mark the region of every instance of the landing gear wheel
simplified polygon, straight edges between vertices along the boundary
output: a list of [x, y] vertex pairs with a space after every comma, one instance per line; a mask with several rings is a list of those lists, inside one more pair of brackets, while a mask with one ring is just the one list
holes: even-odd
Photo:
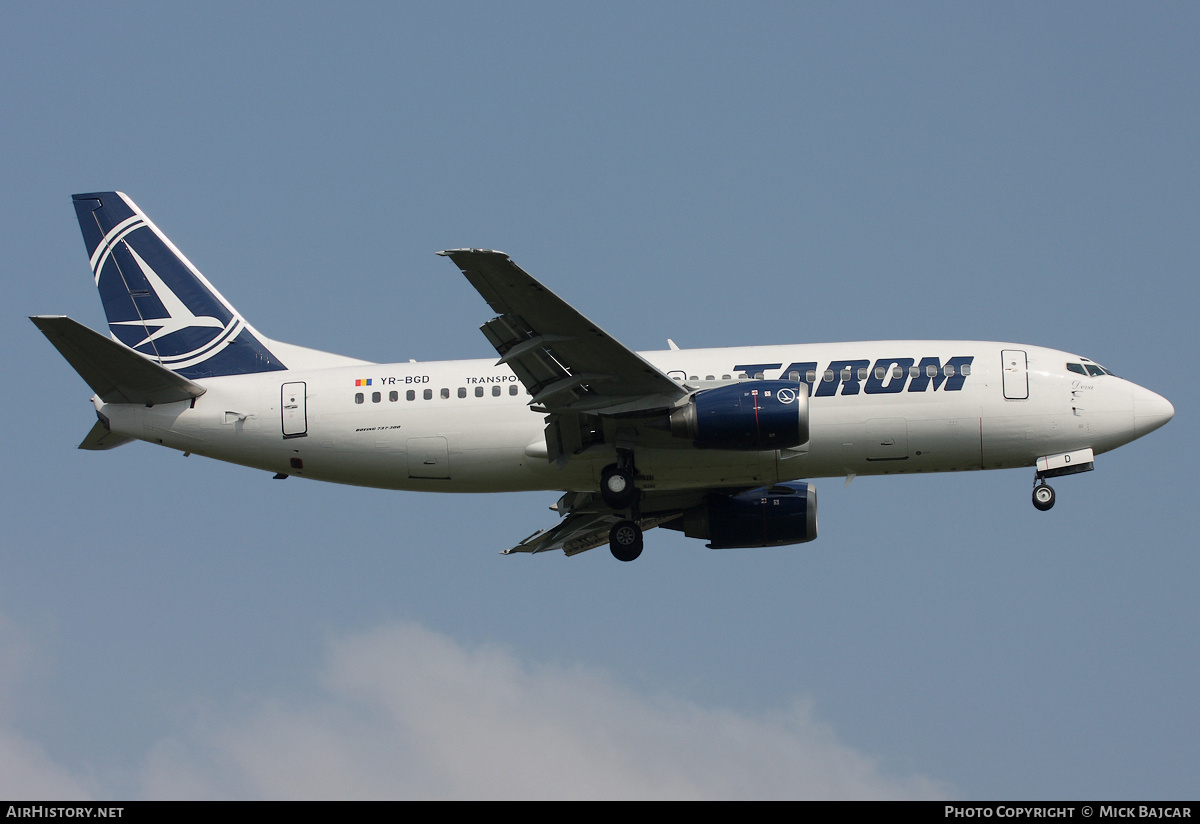
[[627, 509], [634, 500], [637, 493], [632, 472], [613, 464], [603, 470], [601, 478], [601, 495], [605, 503], [614, 510]]
[[1034, 487], [1032, 499], [1034, 507], [1040, 511], [1046, 511], [1052, 508], [1055, 502], [1055, 493], [1052, 487], [1045, 484], [1041, 484]]
[[625, 562], [633, 561], [639, 557], [643, 548], [643, 538], [642, 531], [636, 522], [628, 520], [617, 522], [611, 529], [609, 539], [611, 552], [616, 559]]

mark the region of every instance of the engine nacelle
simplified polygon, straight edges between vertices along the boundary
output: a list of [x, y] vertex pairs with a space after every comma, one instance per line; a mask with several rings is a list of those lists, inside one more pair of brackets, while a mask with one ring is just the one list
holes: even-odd
[[817, 537], [817, 503], [815, 486], [797, 482], [752, 490], [731, 496], [714, 494], [701, 506], [687, 511], [678, 519], [661, 526], [683, 532], [686, 536], [710, 540], [708, 547], [715, 549], [781, 546], [811, 541]]
[[673, 411], [670, 416], [670, 428], [673, 436], [690, 438], [697, 448], [756, 451], [784, 449], [799, 446], [809, 441], [809, 405], [807, 385], [794, 381], [746, 381], [702, 391], [693, 396], [687, 405]]

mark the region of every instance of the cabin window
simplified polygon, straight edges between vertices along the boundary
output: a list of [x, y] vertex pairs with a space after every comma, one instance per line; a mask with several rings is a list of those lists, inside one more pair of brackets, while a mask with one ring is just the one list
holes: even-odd
[[447, 388], [442, 388], [440, 391], [440, 397], [443, 399], [449, 399], [450, 395], [450, 390]]
[[484, 391], [482, 386], [475, 386], [475, 397], [480, 398], [484, 397]]
[[968, 363], [961, 366], [960, 373], [963, 377], [971, 375], [971, 367]]
[[897, 365], [893, 367], [892, 372], [892, 379], [901, 379], [904, 375], [904, 371], [903, 367]]
[[926, 367], [926, 375], [931, 378], [936, 377], [938, 371], [937, 367], [931, 364]]
[[857, 371], [857, 376], [859, 381], [866, 380], [868, 376], [868, 369], [865, 367], [860, 367]]
[[360, 404], [364, 403], [365, 398], [363, 393], [355, 393], [355, 403]]
[[844, 382], [849, 382], [852, 378], [852, 371], [848, 366], [841, 371], [841, 380]]
[[955, 375], [955, 367], [951, 364], [947, 364], [944, 368], [944, 373], [947, 377], [951, 377]]
[[423, 392], [423, 398], [426, 400], [432, 400], [432, 389], [425, 389]]
[[830, 368], [824, 371], [823, 380], [825, 382], [830, 382], [834, 381], [834, 373]]
[[910, 366], [909, 373], [911, 378], [918, 378], [920, 375], [920, 370], [919, 366]]
[[808, 370], [806, 374], [806, 382], [810, 384], [814, 383], [816, 380], [816, 370]]
[[694, 376], [689, 376], [688, 380], [692, 381], [696, 381], [698, 380], [698, 376], [692, 375]]
[[874, 376], [876, 380], [883, 380], [886, 374], [886, 369], [880, 366], [875, 368], [874, 372]]
[[406, 400], [411, 401], [415, 400], [415, 390], [408, 390], [406, 393]]
[[398, 391], [393, 390], [389, 392], [389, 402], [394, 402], [398, 401], [399, 397]]
[[731, 379], [731, 375], [727, 374], [723, 374], [722, 376], [722, 380], [729, 380]]
[[492, 388], [492, 397], [499, 397], [501, 394], [501, 387], [498, 385], [494, 385]]
[[515, 383], [509, 386], [509, 396], [516, 396], [518, 393], [518, 387]]
[[379, 403], [382, 398], [381, 392], [374, 392], [371, 399], [373, 403]]
[[711, 381], [715, 380], [715, 376], [713, 375], [706, 375], [705, 380], [707, 381]]

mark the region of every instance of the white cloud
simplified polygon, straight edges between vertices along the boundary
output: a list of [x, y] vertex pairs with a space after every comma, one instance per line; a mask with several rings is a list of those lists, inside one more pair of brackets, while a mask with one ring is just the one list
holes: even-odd
[[143, 788], [150, 797], [592, 798], [907, 798], [944, 796], [946, 788], [926, 778], [884, 776], [875, 761], [844, 745], [803, 706], [757, 718], [674, 699], [639, 695], [588, 669], [523, 664], [510, 653], [490, 646], [468, 651], [449, 638], [408, 623], [333, 641], [320, 697], [302, 702], [263, 700], [237, 720], [225, 719], [180, 741], [162, 742], [147, 760]]
[[37, 674], [40, 667], [36, 646], [23, 629], [4, 615], [0, 613], [0, 797], [54, 800], [63, 799], [90, 799], [96, 790], [55, 763], [38, 744], [10, 728], [17, 719], [18, 693]]
[[73, 770], [54, 760], [38, 743], [16, 730], [11, 694], [27, 676], [33, 649], [18, 628], [0, 618], [0, 678], [0, 796], [48, 799], [115, 798], [132, 794], [152, 798], [346, 798], [521, 799], [724, 798], [926, 798], [946, 795], [947, 788], [928, 778], [888, 776], [874, 760], [848, 747], [801, 702], [785, 711], [754, 717], [666, 696], [643, 696], [593, 669], [524, 663], [509, 651], [493, 647], [467, 649], [445, 636], [413, 624], [392, 625], [331, 641], [326, 665], [299, 698], [259, 697], [237, 709], [216, 708], [150, 747], [139, 766], [103, 764], [103, 774], [120, 777], [120, 786], [106, 786], [93, 769]]
[[90, 800], [96, 796], [97, 789], [52, 761], [39, 745], [10, 730], [0, 730], [0, 797], [45, 800]]

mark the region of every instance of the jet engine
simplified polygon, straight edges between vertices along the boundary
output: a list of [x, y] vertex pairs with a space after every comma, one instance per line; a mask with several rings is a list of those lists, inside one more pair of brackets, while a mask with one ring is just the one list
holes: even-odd
[[712, 494], [701, 506], [685, 511], [681, 517], [661, 526], [683, 532], [688, 537], [710, 540], [708, 547], [715, 549], [781, 546], [811, 541], [817, 537], [817, 506], [815, 485], [795, 482], [751, 490], [735, 495]]
[[809, 406], [807, 385], [796, 382], [758, 380], [741, 382], [698, 392], [686, 404], [671, 413], [669, 421], [672, 435], [691, 439], [697, 448], [755, 451], [783, 449], [799, 446], [809, 441]]

